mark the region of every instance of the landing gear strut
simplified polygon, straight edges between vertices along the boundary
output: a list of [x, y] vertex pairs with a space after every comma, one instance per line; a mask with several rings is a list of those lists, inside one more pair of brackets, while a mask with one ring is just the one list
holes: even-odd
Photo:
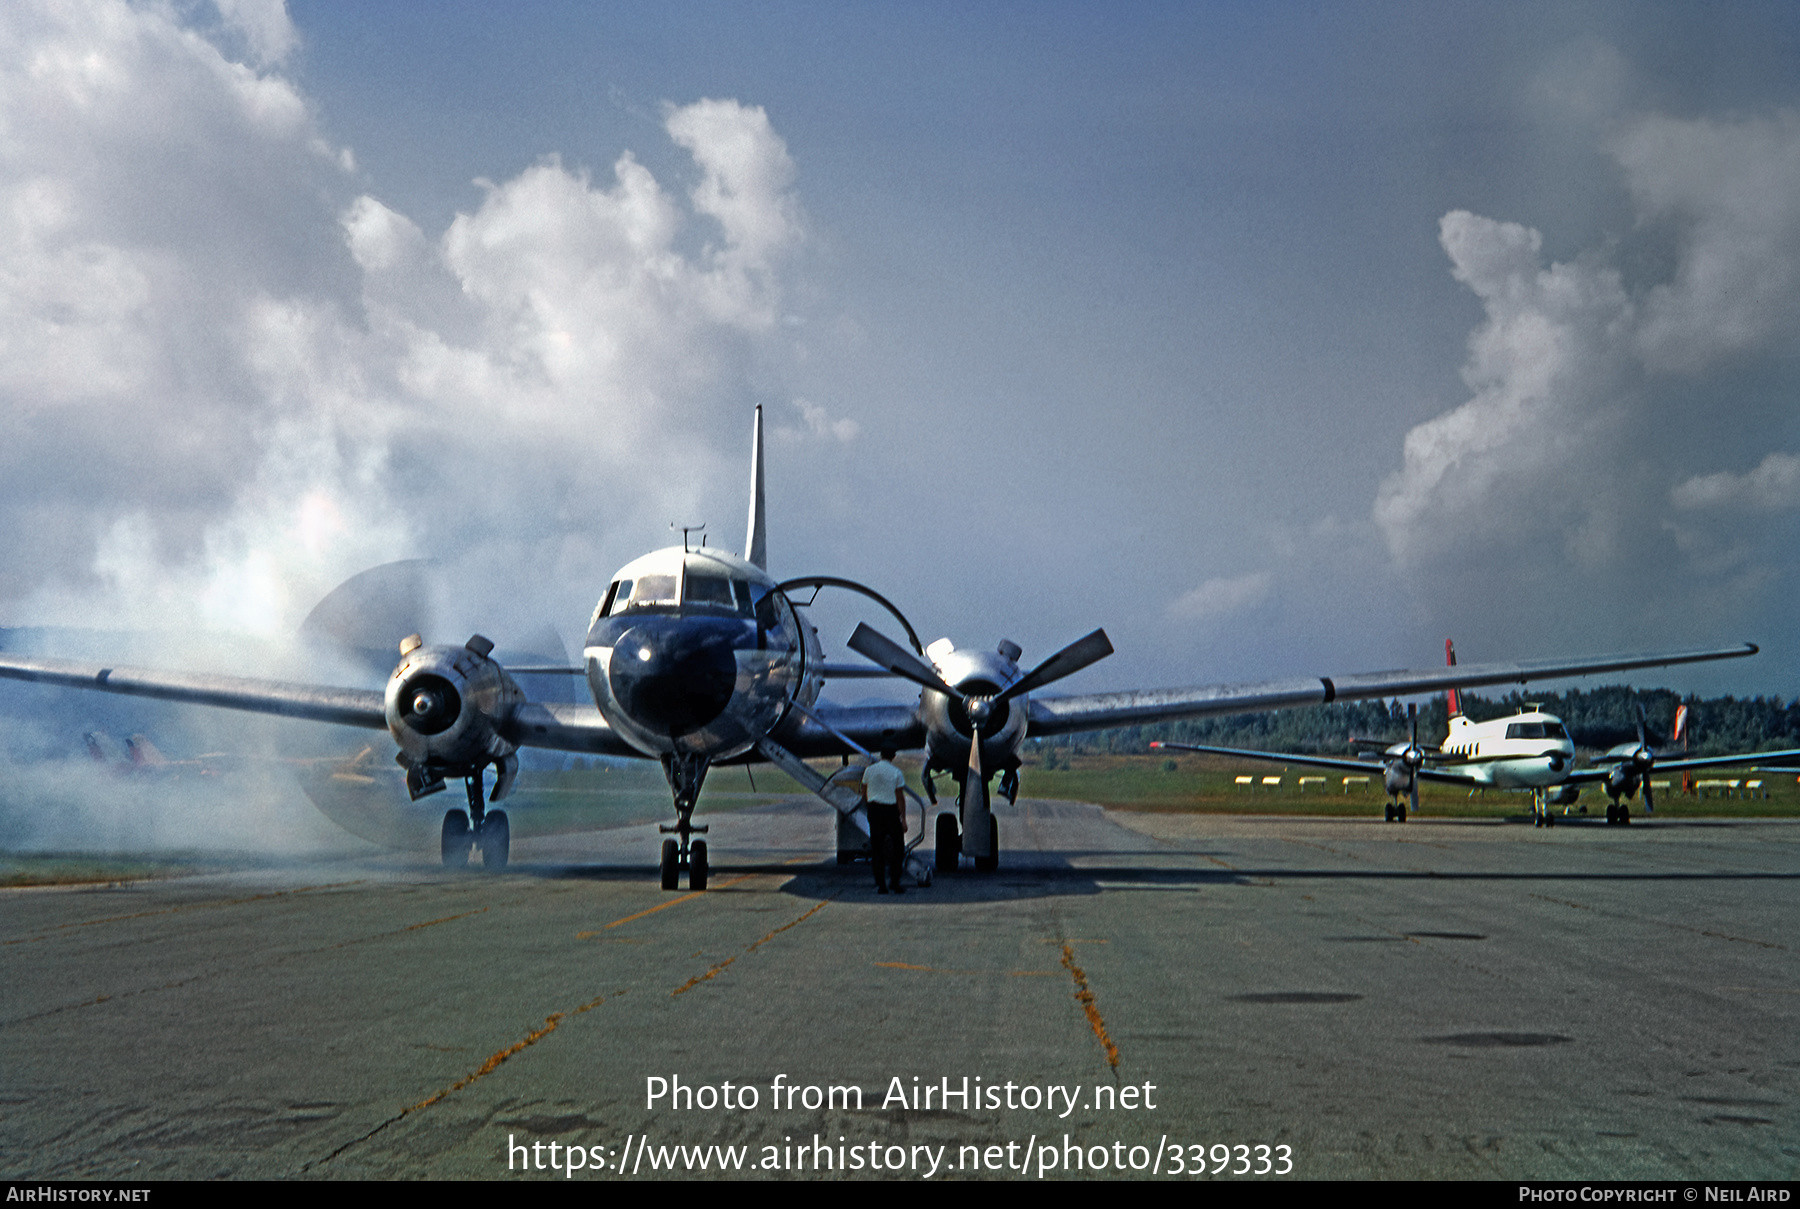
[[441, 860], [445, 868], [465, 868], [473, 849], [478, 848], [482, 855], [483, 869], [494, 873], [507, 865], [510, 853], [510, 830], [508, 816], [504, 810], [485, 810], [483, 787], [483, 769], [477, 769], [466, 778], [468, 810], [454, 809], [446, 812], [441, 829]]
[[690, 890], [699, 891], [706, 889], [709, 871], [705, 841], [690, 838], [708, 831], [706, 826], [693, 826], [691, 818], [710, 763], [707, 756], [678, 751], [662, 755], [661, 761], [673, 795], [678, 822], [673, 826], [664, 825], [659, 829], [678, 838], [663, 841], [660, 870], [662, 889], [678, 889], [681, 868], [688, 868]]

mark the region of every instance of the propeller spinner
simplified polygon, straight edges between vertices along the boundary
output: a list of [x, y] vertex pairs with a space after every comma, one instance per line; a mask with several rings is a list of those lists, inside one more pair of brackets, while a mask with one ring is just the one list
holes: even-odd
[[1103, 629], [1096, 630], [1059, 651], [999, 691], [989, 694], [968, 694], [947, 682], [924, 660], [867, 625], [859, 623], [847, 646], [894, 674], [959, 703], [969, 722], [970, 751], [963, 779], [964, 850], [977, 859], [978, 868], [992, 868], [997, 859], [985, 773], [981, 758], [982, 728], [1006, 702], [1082, 670], [1115, 651]]

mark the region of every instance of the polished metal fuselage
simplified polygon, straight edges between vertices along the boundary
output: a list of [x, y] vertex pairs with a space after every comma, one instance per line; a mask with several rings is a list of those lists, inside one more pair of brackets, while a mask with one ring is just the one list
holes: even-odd
[[596, 705], [610, 727], [635, 748], [652, 757], [675, 752], [720, 761], [744, 754], [779, 723], [791, 700], [810, 707], [822, 687], [823, 658], [815, 630], [803, 623], [765, 570], [724, 551], [675, 547], [645, 555], [620, 570], [596, 610], [584, 646], [585, 674]]

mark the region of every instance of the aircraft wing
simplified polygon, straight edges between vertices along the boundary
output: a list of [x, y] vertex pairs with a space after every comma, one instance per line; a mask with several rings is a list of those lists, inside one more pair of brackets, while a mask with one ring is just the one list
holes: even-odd
[[1759, 649], [1752, 643], [1722, 648], [1481, 664], [1232, 685], [1033, 698], [1029, 699], [1029, 734], [1043, 736], [1194, 717], [1240, 713], [1350, 700], [1419, 695], [1447, 690], [1526, 682], [1750, 656]]
[[[1800, 749], [1781, 750], [1743, 753], [1721, 756], [1691, 758], [1672, 760], [1654, 759], [1651, 773], [1675, 772], [1710, 767], [1745, 766], [1771, 761], [1787, 761], [1800, 760]], [[1573, 773], [1566, 779], [1570, 784], [1604, 781], [1612, 769], [1625, 762], [1621, 759], [1612, 759], [1592, 768]]]
[[[1359, 760], [1350, 758], [1301, 755], [1170, 742], [1156, 742], [1151, 745], [1158, 750], [1182, 750], [1286, 764], [1294, 764], [1382, 776], [1385, 771], [1384, 763], [1376, 760]], [[1466, 785], [1474, 783], [1475, 779], [1467, 773], [1450, 772], [1426, 767], [1417, 770], [1419, 780], [1451, 784]]]
[[382, 691], [335, 687], [197, 673], [173, 672], [114, 666], [98, 662], [41, 658], [0, 658], [0, 677], [88, 690], [261, 713], [370, 729], [387, 730]]
[[[375, 730], [387, 731], [382, 691], [197, 673], [158, 671], [75, 660], [0, 658], [0, 677], [94, 691], [237, 710]], [[516, 709], [500, 730], [516, 745], [591, 754], [638, 756], [642, 754], [618, 737], [591, 704], [528, 702]]]

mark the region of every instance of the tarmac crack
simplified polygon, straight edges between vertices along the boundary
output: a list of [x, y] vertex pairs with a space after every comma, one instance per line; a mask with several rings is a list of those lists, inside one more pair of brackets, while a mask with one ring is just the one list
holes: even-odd
[[1721, 932], [1658, 919], [1638, 914], [1610, 911], [1577, 902], [1534, 893], [1531, 897], [1547, 902], [1612, 918], [1646, 923], [1667, 929], [1684, 931], [1705, 937], [1780, 951], [1788, 951], [1788, 947], [1779, 943], [1737, 936]]

